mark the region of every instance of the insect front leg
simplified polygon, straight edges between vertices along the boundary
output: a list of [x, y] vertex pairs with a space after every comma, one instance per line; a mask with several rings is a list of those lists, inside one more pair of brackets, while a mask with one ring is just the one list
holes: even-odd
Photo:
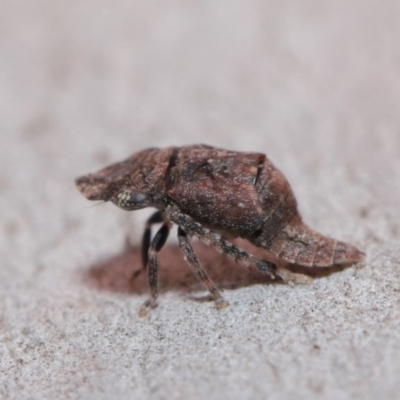
[[152, 225], [164, 222], [165, 220], [163, 211], [157, 211], [146, 221], [145, 228], [142, 238], [141, 252], [142, 262], [142, 268], [134, 272], [131, 279], [131, 284], [142, 272], [146, 271], [149, 258], [149, 252], [151, 241], [151, 231]]
[[141, 316], [146, 316], [149, 309], [155, 307], [158, 294], [158, 262], [157, 257], [158, 253], [161, 249], [165, 243], [168, 237], [170, 229], [170, 223], [166, 221], [162, 226], [157, 233], [151, 243], [148, 255], [147, 271], [148, 281], [150, 289], [151, 295], [149, 299], [144, 303], [140, 309], [139, 314]]
[[187, 234], [197, 236], [201, 241], [210, 246], [212, 246], [219, 252], [227, 255], [246, 266], [254, 265], [259, 271], [273, 278], [276, 278], [276, 266], [268, 261], [264, 260], [260, 260], [236, 246], [230, 242], [223, 239], [218, 235], [205, 228], [200, 224], [187, 215], [181, 212], [178, 208], [173, 206], [168, 208], [166, 211], [167, 217], [172, 221], [182, 227]]
[[206, 287], [209, 291], [211, 295], [215, 302], [217, 309], [221, 309], [226, 307], [230, 304], [224, 300], [219, 291], [216, 287], [203, 268], [191, 245], [188, 237], [185, 231], [179, 226], [178, 231], [178, 237], [179, 245], [184, 255], [185, 259], [191, 268], [198, 281]]

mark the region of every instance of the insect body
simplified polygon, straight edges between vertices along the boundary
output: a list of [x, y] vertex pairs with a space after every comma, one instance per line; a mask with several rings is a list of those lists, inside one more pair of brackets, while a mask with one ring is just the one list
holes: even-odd
[[[147, 309], [155, 306], [158, 293], [158, 272], [157, 255], [167, 239], [172, 223], [177, 224], [179, 245], [185, 258], [198, 280], [208, 288], [219, 309], [228, 306], [219, 291], [203, 269], [189, 242], [190, 236], [196, 236], [202, 241], [246, 266], [253, 265], [263, 273], [274, 277], [279, 276], [287, 282], [300, 282], [308, 280], [302, 275], [291, 273], [281, 265], [286, 263], [309, 267], [325, 268], [335, 265], [349, 265], [362, 261], [366, 255], [355, 247], [340, 241], [322, 236], [304, 224], [298, 212], [295, 198], [289, 184], [281, 172], [274, 167], [264, 154], [228, 151], [204, 145], [195, 145], [184, 147], [172, 147], [164, 149], [150, 148], [134, 154], [126, 160], [112, 165], [96, 173], [79, 177], [76, 181], [77, 187], [87, 199], [110, 201], [125, 210], [135, 210], [153, 206], [159, 210], [148, 219], [142, 241], [143, 269], [147, 269], [151, 296], [141, 308], [141, 314], [145, 314]], [[268, 251], [268, 261], [257, 258], [240, 249], [228, 240], [237, 237], [241, 237]], [[151, 240], [151, 226], [156, 223], [163, 223], [155, 236]]]

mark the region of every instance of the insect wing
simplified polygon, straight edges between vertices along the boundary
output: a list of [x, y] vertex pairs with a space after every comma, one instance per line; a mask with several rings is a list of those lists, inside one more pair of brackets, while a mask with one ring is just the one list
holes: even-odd
[[167, 196], [173, 200], [183, 211], [198, 221], [213, 227], [236, 232], [242, 236], [255, 230], [262, 223], [260, 206], [255, 188], [255, 184], [261, 155], [250, 153], [239, 153], [204, 149], [203, 152], [192, 152], [180, 154], [177, 159], [175, 166], [171, 169], [167, 187]]

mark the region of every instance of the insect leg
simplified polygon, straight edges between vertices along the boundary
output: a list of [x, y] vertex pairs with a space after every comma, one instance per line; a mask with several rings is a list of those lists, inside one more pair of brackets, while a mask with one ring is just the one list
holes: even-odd
[[151, 295], [149, 299], [144, 303], [140, 309], [139, 314], [141, 316], [146, 316], [148, 308], [154, 308], [156, 305], [156, 301], [158, 294], [158, 262], [157, 257], [158, 253], [161, 249], [165, 243], [168, 237], [170, 229], [170, 223], [166, 222], [162, 226], [157, 233], [151, 243], [148, 255], [147, 273], [148, 277], [148, 281], [150, 289]]
[[131, 278], [131, 285], [140, 274], [146, 270], [148, 262], [148, 254], [151, 242], [151, 228], [153, 224], [164, 222], [164, 215], [163, 211], [157, 211], [146, 221], [145, 228], [142, 238], [141, 252], [142, 262], [142, 267], [138, 270], [134, 272]]
[[146, 221], [145, 228], [142, 239], [142, 265], [144, 270], [146, 269], [148, 262], [148, 254], [150, 246], [151, 240], [151, 228], [153, 224], [164, 222], [164, 216], [162, 211], [157, 211]]
[[178, 231], [178, 237], [179, 245], [184, 255], [185, 259], [191, 268], [198, 281], [206, 287], [209, 291], [211, 295], [215, 302], [217, 309], [221, 309], [226, 307], [230, 304], [224, 300], [219, 291], [216, 287], [203, 268], [191, 245], [188, 237], [185, 231], [179, 226]]
[[171, 207], [167, 209], [167, 217], [172, 221], [182, 227], [187, 234], [197, 236], [201, 241], [210, 246], [212, 246], [219, 252], [227, 255], [244, 265], [247, 266], [253, 265], [264, 274], [268, 275], [275, 279], [276, 275], [276, 266], [268, 261], [264, 260], [260, 260], [236, 246], [230, 242], [223, 239], [218, 235], [203, 227], [200, 223], [196, 222], [190, 217], [182, 212], [176, 207]]

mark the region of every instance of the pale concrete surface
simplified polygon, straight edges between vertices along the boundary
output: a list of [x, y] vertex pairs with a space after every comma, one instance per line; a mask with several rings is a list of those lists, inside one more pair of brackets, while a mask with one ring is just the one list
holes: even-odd
[[[2, 0], [0, 8], [0, 397], [6, 399], [393, 399], [400, 398], [400, 213], [400, 3], [396, 0], [315, 1], [108, 1], [104, 0], [56, 1]], [[144, 219], [150, 210], [128, 214], [109, 204], [91, 208], [74, 187], [73, 179], [148, 146], [181, 145], [202, 142], [233, 149], [264, 151], [285, 172], [295, 191], [305, 220], [324, 233], [354, 243], [369, 254], [367, 263], [315, 280], [313, 287], [294, 287], [267, 283], [264, 278], [247, 272], [199, 244], [195, 247], [232, 306], [217, 313], [212, 304], [196, 301], [191, 297], [204, 295], [181, 259], [173, 238], [161, 254], [161, 296], [158, 308], [146, 319], [138, 319], [137, 311], [147, 294], [146, 282], [140, 277], [133, 292], [128, 290], [127, 278], [139, 265], [138, 251], [123, 253], [126, 233], [138, 244]]]

